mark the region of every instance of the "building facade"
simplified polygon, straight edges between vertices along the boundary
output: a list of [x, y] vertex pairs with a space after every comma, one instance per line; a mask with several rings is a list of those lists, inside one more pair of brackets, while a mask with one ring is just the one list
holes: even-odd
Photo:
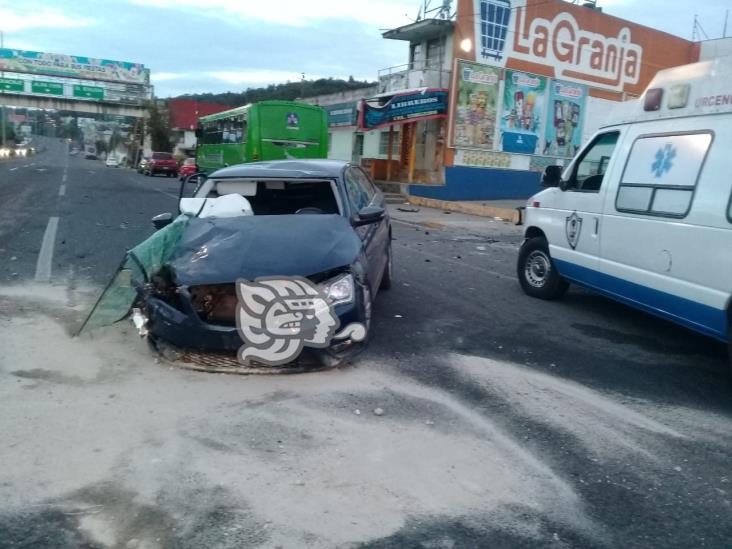
[[187, 157], [195, 156], [195, 151], [197, 142], [195, 131], [200, 117], [224, 111], [234, 108], [226, 105], [205, 102], [189, 99], [169, 99], [166, 108], [169, 122], [171, 142], [173, 146], [173, 152], [176, 156]]

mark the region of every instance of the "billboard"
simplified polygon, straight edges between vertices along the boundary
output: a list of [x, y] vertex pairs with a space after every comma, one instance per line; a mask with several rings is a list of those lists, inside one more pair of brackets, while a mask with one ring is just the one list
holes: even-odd
[[506, 70], [503, 104], [503, 111], [500, 124], [501, 132], [501, 150], [507, 152], [529, 154], [537, 154], [541, 137], [543, 136], [543, 126], [545, 118], [547, 79], [543, 77], [516, 71]]
[[148, 74], [143, 64], [85, 57], [11, 49], [0, 49], [0, 71], [23, 73], [127, 83], [144, 85], [148, 83]]
[[[698, 53], [693, 42], [615, 17], [594, 9], [561, 0], [459, 0], [455, 37], [473, 37], [474, 61], [495, 66], [529, 72], [569, 82], [580, 83], [605, 92], [608, 99], [621, 92], [640, 95], [658, 70], [697, 61]], [[457, 53], [458, 38], [454, 38]]]
[[553, 81], [550, 86], [550, 90], [548, 106], [549, 115], [546, 127], [544, 155], [571, 157], [579, 150], [582, 138], [582, 130], [586, 108], [587, 86], [559, 81]]
[[444, 89], [425, 89], [421, 91], [395, 95], [382, 105], [372, 105], [365, 99], [362, 103], [362, 109], [360, 113], [359, 126], [362, 129], [370, 130], [399, 123], [436, 118], [443, 118], [447, 116], [448, 90]]
[[328, 113], [328, 123], [329, 127], [346, 127], [355, 126], [357, 122], [357, 102], [348, 102], [350, 103], [345, 103], [323, 106], [323, 109]]
[[453, 88], [456, 92], [455, 109], [452, 119], [453, 125], [451, 133], [453, 147], [461, 147], [493, 149], [497, 115], [497, 109], [500, 75], [500, 69], [463, 60], [456, 60], [455, 83]]

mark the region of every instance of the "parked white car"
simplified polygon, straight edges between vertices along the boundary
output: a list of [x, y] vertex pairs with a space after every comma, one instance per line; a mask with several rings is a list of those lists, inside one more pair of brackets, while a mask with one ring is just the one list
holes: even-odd
[[559, 298], [572, 282], [727, 343], [732, 361], [732, 179], [729, 175], [732, 144], [732, 56], [660, 71], [639, 100], [620, 108], [617, 124], [600, 129], [563, 172], [556, 166], [548, 168], [543, 179], [546, 188], [527, 203], [525, 241], [520, 251], [517, 272], [525, 293], [544, 299]]
[[105, 163], [107, 167], [119, 167], [119, 162], [116, 156], [112, 155], [108, 156]]

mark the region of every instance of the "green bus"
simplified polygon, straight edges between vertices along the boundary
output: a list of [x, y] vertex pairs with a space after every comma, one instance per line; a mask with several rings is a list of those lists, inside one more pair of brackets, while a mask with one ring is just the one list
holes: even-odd
[[271, 100], [252, 104], [200, 118], [196, 134], [198, 139], [196, 158], [198, 170], [208, 173], [227, 166], [263, 160], [319, 158], [327, 158], [328, 148], [328, 120], [326, 111], [319, 106], [287, 101]]

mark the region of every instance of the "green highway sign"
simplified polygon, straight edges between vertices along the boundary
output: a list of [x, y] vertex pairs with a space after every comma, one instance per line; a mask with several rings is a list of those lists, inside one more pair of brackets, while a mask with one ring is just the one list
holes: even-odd
[[54, 82], [40, 81], [31, 81], [31, 91], [34, 93], [48, 94], [55, 95], [64, 95], [64, 91], [63, 84], [58, 83]]
[[20, 79], [0, 78], [0, 91], [24, 92], [24, 81]]
[[78, 85], [73, 85], [73, 96], [80, 98], [104, 99], [104, 88], [92, 86]]

